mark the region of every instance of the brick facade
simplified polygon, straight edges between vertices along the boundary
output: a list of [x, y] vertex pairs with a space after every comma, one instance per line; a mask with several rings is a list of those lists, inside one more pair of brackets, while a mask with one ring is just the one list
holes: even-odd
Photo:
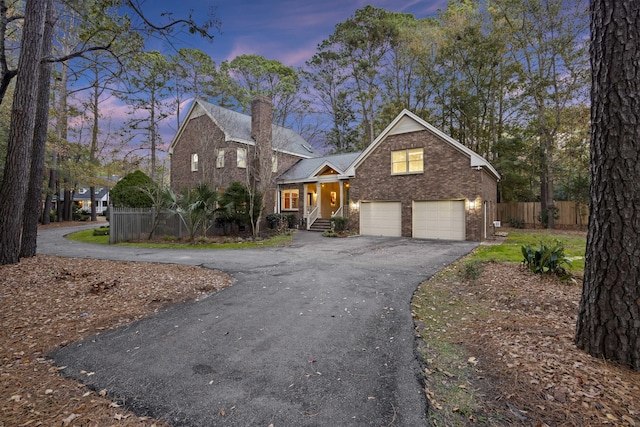
[[[412, 237], [412, 201], [451, 200], [473, 200], [478, 205], [469, 210], [469, 203], [465, 202], [466, 212], [466, 240], [482, 241], [484, 228], [482, 204], [486, 199], [490, 204], [491, 213], [487, 220], [494, 217], [497, 183], [495, 179], [482, 170], [471, 169], [469, 156], [463, 153], [430, 131], [425, 130], [387, 136], [356, 168], [355, 175], [350, 181], [350, 203], [349, 216], [351, 229], [359, 230], [359, 211], [357, 202], [366, 201], [400, 201], [402, 205], [402, 237]], [[415, 174], [395, 175], [391, 174], [391, 152], [397, 150], [424, 147], [424, 172]]]
[[[194, 114], [192, 118], [184, 124], [178, 140], [174, 142], [171, 157], [171, 187], [173, 191], [178, 192], [185, 188], [192, 188], [201, 183], [207, 183], [211, 188], [220, 189], [225, 189], [235, 180], [247, 185], [248, 181], [248, 173], [252, 170], [250, 161], [255, 158], [255, 145], [225, 140], [224, 132], [205, 114]], [[265, 208], [263, 217], [274, 212], [276, 187], [274, 178], [292, 166], [301, 157], [277, 151], [273, 153], [277, 159], [277, 171], [272, 174], [271, 184], [265, 195]], [[237, 152], [238, 148], [246, 150], [247, 168], [238, 167]], [[218, 150], [224, 150], [224, 167], [218, 168], [216, 162]], [[198, 171], [191, 171], [191, 154], [198, 154]]]

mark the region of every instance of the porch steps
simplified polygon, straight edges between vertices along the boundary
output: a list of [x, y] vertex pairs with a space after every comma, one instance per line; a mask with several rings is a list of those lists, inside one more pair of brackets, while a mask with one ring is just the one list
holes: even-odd
[[323, 219], [319, 218], [314, 221], [314, 223], [310, 226], [309, 231], [314, 231], [323, 232], [331, 229], [331, 224], [330, 219]]

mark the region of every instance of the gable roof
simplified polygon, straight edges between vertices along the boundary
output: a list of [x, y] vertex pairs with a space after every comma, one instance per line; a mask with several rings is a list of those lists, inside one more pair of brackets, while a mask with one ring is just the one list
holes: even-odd
[[[255, 145], [255, 141], [251, 135], [251, 116], [221, 107], [199, 99], [195, 99], [192, 103], [185, 117], [171, 143], [169, 149], [169, 153], [171, 154], [183, 131], [190, 119], [204, 115], [206, 115], [221, 129], [225, 136], [225, 141], [232, 141], [249, 145]], [[299, 157], [306, 158], [317, 157], [319, 155], [302, 136], [293, 130], [272, 124], [272, 145], [274, 150], [280, 152], [295, 155]]]
[[304, 159], [299, 161], [278, 177], [278, 181], [283, 183], [288, 182], [298, 182], [306, 180], [314, 180], [316, 176], [326, 167], [333, 169], [340, 175], [345, 175], [353, 161], [357, 159], [361, 152], [356, 152], [352, 153], [346, 153], [314, 158]]
[[360, 155], [353, 163], [347, 172], [347, 174], [355, 175], [355, 169], [367, 158], [369, 154], [379, 146], [381, 142], [385, 140], [387, 136], [423, 130], [428, 130], [470, 158], [470, 167], [475, 168], [486, 168], [496, 179], [500, 180], [500, 175], [487, 160], [450, 136], [441, 131], [408, 110], [404, 109], [387, 127]]

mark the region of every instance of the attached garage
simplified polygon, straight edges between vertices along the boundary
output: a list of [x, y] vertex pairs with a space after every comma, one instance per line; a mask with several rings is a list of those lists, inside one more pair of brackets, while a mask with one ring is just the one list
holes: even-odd
[[378, 201], [374, 202], [361, 202], [360, 207], [360, 234], [365, 235], [375, 235], [397, 237], [401, 237], [401, 202], [385, 202]]
[[466, 236], [465, 229], [466, 224], [465, 215], [465, 202], [462, 200], [447, 200], [443, 201], [413, 201], [412, 224], [412, 236], [416, 238], [458, 240], [465, 240]]

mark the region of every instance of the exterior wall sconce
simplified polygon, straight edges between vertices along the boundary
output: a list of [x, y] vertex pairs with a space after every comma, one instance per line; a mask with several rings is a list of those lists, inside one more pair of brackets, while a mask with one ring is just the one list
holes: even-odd
[[470, 210], [475, 209], [475, 200], [469, 200], [469, 208]]

